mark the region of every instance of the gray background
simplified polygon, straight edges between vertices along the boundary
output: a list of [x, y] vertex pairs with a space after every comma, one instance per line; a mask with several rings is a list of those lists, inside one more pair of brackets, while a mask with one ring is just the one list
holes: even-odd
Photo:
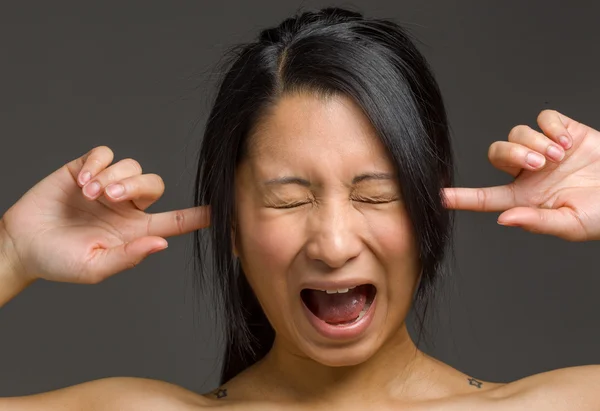
[[[226, 47], [253, 37], [260, 28], [276, 24], [298, 9], [334, 5], [354, 6], [371, 16], [394, 18], [412, 30], [422, 41], [421, 47], [438, 77], [449, 110], [458, 165], [458, 185], [495, 185], [509, 180], [487, 163], [487, 147], [495, 140], [504, 139], [515, 124], [534, 124], [539, 110], [552, 107], [595, 127], [600, 127], [600, 59], [598, 51], [598, 3], [543, 1], [384, 1], [325, 2], [221, 0], [217, 2], [188, 1], [49, 2], [41, 1], [3, 2], [0, 8], [0, 213], [10, 207], [28, 188], [68, 161], [101, 144], [111, 146], [118, 160], [129, 156], [138, 159], [146, 171], [161, 174], [167, 187], [164, 197], [149, 210], [155, 212], [191, 206], [196, 150], [216, 77], [212, 71]], [[170, 239], [170, 249], [152, 256], [134, 269], [93, 287], [43, 282], [36, 283], [0, 310], [0, 396], [24, 395], [109, 376], [127, 375], [161, 379], [201, 392], [215, 387], [220, 353], [214, 325], [207, 321], [210, 303], [196, 316], [190, 287], [192, 235]], [[599, 243], [575, 244], [496, 225], [496, 213], [482, 214], [458, 213], [456, 238], [457, 260], [452, 283], [446, 284], [439, 322], [431, 325], [436, 345], [427, 349], [438, 358], [481, 379], [507, 381], [554, 368], [600, 362], [600, 328], [598, 324], [600, 278], [596, 264]]]

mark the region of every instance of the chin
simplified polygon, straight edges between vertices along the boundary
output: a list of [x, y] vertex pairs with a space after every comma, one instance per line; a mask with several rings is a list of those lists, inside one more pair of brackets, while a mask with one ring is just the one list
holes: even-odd
[[305, 335], [296, 340], [296, 349], [304, 356], [320, 364], [330, 367], [344, 367], [355, 366], [366, 362], [376, 354], [382, 346], [383, 337], [379, 331], [372, 330], [372, 332], [364, 334], [358, 340], [341, 342], [339, 341], [327, 341], [311, 339]]

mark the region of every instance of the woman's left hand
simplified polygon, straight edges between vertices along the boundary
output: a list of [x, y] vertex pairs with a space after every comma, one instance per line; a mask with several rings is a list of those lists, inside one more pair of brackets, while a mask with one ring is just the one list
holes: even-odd
[[554, 235], [570, 241], [600, 240], [600, 132], [552, 110], [543, 110], [536, 120], [543, 134], [523, 125], [517, 126], [508, 134], [508, 141], [496, 141], [489, 147], [488, 158], [495, 167], [512, 175], [515, 180], [507, 185], [482, 188], [448, 188], [444, 190], [447, 208], [477, 211], [502, 211], [498, 219], [498, 224], [520, 227], [531, 232]]

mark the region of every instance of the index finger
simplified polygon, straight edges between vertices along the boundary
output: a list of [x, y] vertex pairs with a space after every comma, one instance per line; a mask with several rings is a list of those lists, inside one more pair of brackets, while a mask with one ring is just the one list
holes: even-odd
[[453, 187], [444, 189], [444, 194], [445, 206], [451, 209], [487, 212], [504, 211], [516, 206], [513, 189], [508, 184], [502, 186], [498, 186], [479, 188], [473, 188]]
[[158, 236], [164, 238], [184, 234], [210, 226], [210, 210], [209, 206], [199, 206], [190, 208], [165, 212], [152, 214], [148, 214], [148, 231], [147, 235], [152, 236]]

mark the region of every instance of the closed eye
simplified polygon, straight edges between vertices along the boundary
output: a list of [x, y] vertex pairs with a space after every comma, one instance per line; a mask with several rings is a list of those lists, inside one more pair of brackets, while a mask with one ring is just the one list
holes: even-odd
[[[359, 197], [352, 200], [357, 201], [362, 203], [373, 204], [384, 204], [393, 202], [399, 199], [395, 197], [377, 198], [373, 198]], [[301, 202], [296, 202], [283, 205], [271, 205], [267, 206], [268, 208], [279, 209], [287, 209], [296, 208], [311, 203], [311, 201], [299, 201]]]
[[301, 202], [297, 202], [283, 205], [279, 206], [268, 206], [268, 208], [281, 209], [289, 209], [299, 207], [303, 205], [311, 203], [308, 201], [303, 201]]
[[379, 204], [390, 203], [398, 200], [398, 198], [371, 198], [359, 197], [361, 198], [356, 198], [352, 200], [364, 203], [373, 204]]

